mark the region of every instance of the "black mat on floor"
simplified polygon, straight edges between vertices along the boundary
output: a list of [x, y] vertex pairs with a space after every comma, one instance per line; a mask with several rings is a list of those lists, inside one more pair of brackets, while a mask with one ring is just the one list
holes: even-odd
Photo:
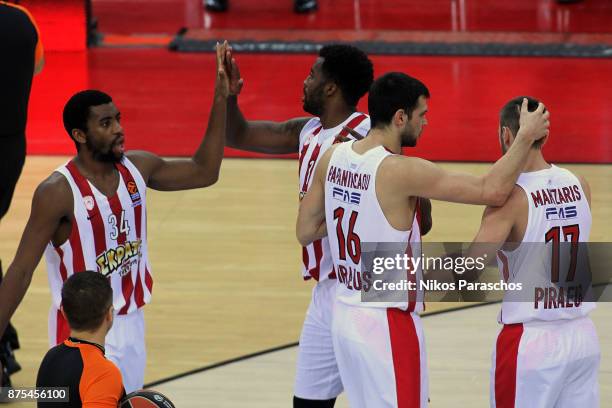
[[[366, 41], [352, 42], [368, 54], [393, 55], [480, 56], [544, 57], [601, 58], [612, 58], [612, 44], [598, 44], [588, 45], [564, 43], [538, 44], [465, 43], [397, 43]], [[319, 43], [303, 41], [290, 42], [282, 41], [261, 41], [240, 40], [231, 42], [232, 46], [237, 52], [260, 53], [316, 53], [323, 46], [331, 42], [323, 42]], [[179, 34], [170, 45], [171, 49], [180, 52], [213, 52], [216, 40], [208, 40], [204, 41], [187, 38]]]

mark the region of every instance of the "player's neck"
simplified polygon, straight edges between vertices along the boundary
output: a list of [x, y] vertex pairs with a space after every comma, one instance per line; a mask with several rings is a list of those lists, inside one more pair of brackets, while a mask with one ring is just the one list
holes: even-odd
[[523, 172], [533, 172], [550, 168], [551, 166], [544, 158], [540, 149], [532, 149], [528, 156], [526, 163], [523, 169]]
[[369, 136], [362, 140], [363, 143], [365, 141], [364, 147], [368, 144], [367, 149], [379, 146], [384, 146], [387, 150], [400, 155], [402, 151], [401, 146], [401, 136], [392, 132], [387, 128], [382, 129], [380, 128], [372, 128], [368, 135]]
[[327, 129], [335, 127], [339, 125], [343, 122], [352, 114], [356, 111], [354, 107], [349, 107], [344, 104], [342, 105], [333, 106], [329, 108], [324, 110], [320, 117], [321, 124], [323, 127], [323, 129]]
[[103, 162], [95, 159], [90, 155], [83, 152], [79, 152], [74, 161], [75, 164], [79, 169], [83, 175], [92, 177], [97, 178], [102, 178], [107, 177], [110, 175], [114, 175], [115, 171], [116, 171], [115, 164], [110, 162]]
[[104, 327], [100, 327], [99, 329], [93, 332], [85, 331], [71, 330], [70, 337], [89, 342], [97, 344], [103, 347], [105, 343], [105, 339], [107, 331]]

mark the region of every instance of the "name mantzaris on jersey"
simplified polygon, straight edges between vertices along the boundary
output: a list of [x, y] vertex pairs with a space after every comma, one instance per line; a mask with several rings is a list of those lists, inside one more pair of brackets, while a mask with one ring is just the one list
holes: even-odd
[[104, 276], [108, 276], [120, 268], [122, 268], [121, 277], [129, 272], [132, 262], [137, 262], [137, 260], [141, 255], [141, 240], [129, 241], [123, 244], [121, 244], [112, 249], [109, 249], [96, 258], [96, 262], [98, 266], [98, 272], [102, 273]]
[[548, 205], [552, 204], [557, 205], [578, 201], [582, 198], [578, 185], [571, 185], [573, 186], [568, 186], [556, 188], [541, 189], [530, 193], [536, 208], [543, 205]]
[[582, 303], [583, 297], [582, 288], [579, 284], [578, 286], [558, 287], [553, 286], [549, 287], [536, 287], [534, 295], [534, 309], [553, 309], [579, 307]]
[[367, 190], [368, 188], [371, 175], [359, 173], [352, 172], [345, 169], [338, 168], [334, 166], [331, 166], [328, 173], [327, 181], [338, 185], [354, 189]]

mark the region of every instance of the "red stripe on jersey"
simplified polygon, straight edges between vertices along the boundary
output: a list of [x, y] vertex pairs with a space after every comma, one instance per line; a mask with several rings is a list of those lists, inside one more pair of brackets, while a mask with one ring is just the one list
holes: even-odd
[[387, 315], [395, 379], [397, 402], [397, 408], [415, 408], [420, 407], [421, 385], [421, 377], [420, 350], [419, 341], [413, 319], [410, 312], [401, 310], [396, 308], [388, 308]]
[[496, 344], [495, 379], [495, 400], [497, 408], [514, 408], [515, 404], [516, 390], [516, 379], [518, 351], [523, 330], [523, 324], [516, 324], [504, 325], [498, 336]]
[[308, 271], [309, 275], [313, 277], [317, 281], [319, 280], [320, 272], [320, 266], [323, 255], [322, 244], [321, 239], [315, 241], [311, 244], [314, 250], [315, 260], [315, 265], [312, 269], [308, 269], [309, 265], [309, 257], [308, 253], [307, 248], [303, 248], [303, 259], [305, 267]]
[[[304, 158], [308, 149], [310, 143], [308, 141], [306, 142], [305, 142], [299, 155], [299, 172], [301, 173], [302, 166]], [[311, 136], [312, 137], [316, 136], [322, 129], [322, 126], [318, 126], [313, 132]]]
[[[132, 200], [134, 210], [136, 229], [136, 233], [137, 239], [141, 239], [142, 204], [135, 203], [135, 201], [141, 201], [140, 193], [136, 190], [138, 196], [136, 200], [133, 196], [129, 186], [137, 186], [133, 177], [129, 170], [122, 164], [118, 162], [117, 167], [122, 176], [126, 188]], [[137, 268], [136, 287], [134, 293], [135, 297], [135, 301], [138, 308], [142, 307], [145, 304], [144, 299], [144, 294], [140, 274], [140, 257], [139, 259]]]
[[306, 269], [308, 269], [309, 265], [309, 255], [307, 247], [302, 247], [302, 256], [303, 264]]
[[329, 273], [328, 278], [331, 279], [337, 279], [337, 275], [335, 269], [334, 265], [333, 267], [332, 265], [332, 271]]
[[63, 315], [60, 310], [57, 310], [56, 319], [56, 345], [60, 344], [68, 338], [70, 334], [70, 328], [67, 321]]
[[[354, 129], [359, 125], [366, 119], [367, 119], [367, 115], [364, 114], [360, 114], [354, 118], [345, 125], [345, 127], [352, 129]], [[336, 143], [340, 142], [343, 138], [348, 136], [349, 132], [343, 127], [341, 131], [336, 137], [334, 141], [334, 143]]]
[[151, 293], [152, 293], [153, 284], [153, 280], [149, 272], [147, 267], [145, 265], [145, 284], [150, 294]]
[[69, 239], [69, 243], [71, 247], [72, 251], [73, 261], [73, 273], [81, 272], [86, 270], [81, 240], [78, 224], [75, 219], [73, 220], [71, 233]]
[[497, 253], [498, 258], [501, 260], [502, 264], [502, 272], [503, 278], [505, 282], [508, 282], [509, 278], [509, 272], [508, 259], [504, 253], [500, 250], [498, 250]]
[[299, 155], [299, 166], [298, 168], [300, 174], [301, 172], [302, 164], [308, 148], [309, 146], [309, 144], [304, 144], [301, 151]]
[[66, 166], [73, 178], [83, 198], [90, 196], [93, 201], [93, 209], [86, 209], [88, 212], [88, 219], [91, 223], [94, 239], [95, 255], [96, 257], [102, 254], [106, 251], [106, 245], [104, 225], [99, 208], [88, 181], [79, 171], [73, 161], [71, 161]]
[[317, 144], [314, 148], [309, 158], [303, 183], [302, 187], [301, 192], [307, 192], [308, 190], [311, 178], [315, 170], [315, 165], [321, 150], [321, 144]]
[[64, 260], [64, 253], [62, 249], [58, 247], [54, 247], [57, 253], [60, 258], [60, 274], [63, 282], [65, 282], [67, 278], [67, 271]]
[[[125, 217], [123, 208], [119, 199], [118, 192], [108, 200], [112, 213], [115, 217], [116, 221], [117, 236], [116, 240], [118, 245], [124, 245], [127, 239], [127, 235], [126, 230], [123, 225]], [[131, 271], [123, 276], [121, 285], [125, 303], [118, 313], [120, 315], [126, 314], [130, 306], [132, 293], [134, 288]], [[119, 264], [119, 270], [122, 268]]]

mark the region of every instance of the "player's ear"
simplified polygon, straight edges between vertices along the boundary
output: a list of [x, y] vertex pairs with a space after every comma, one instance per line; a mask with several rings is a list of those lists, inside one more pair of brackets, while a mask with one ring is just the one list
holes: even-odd
[[85, 132], [80, 129], [75, 129], [77, 128], [73, 129], [72, 129], [71, 133], [72, 137], [77, 143], [84, 144], [86, 141], [86, 136]]
[[502, 126], [502, 132], [501, 139], [505, 149], [508, 149], [511, 145], [514, 139], [514, 137], [512, 133], [508, 127], [504, 126], [503, 128]]
[[407, 114], [404, 109], [398, 109], [395, 113], [392, 120], [394, 125], [399, 126], [397, 127], [402, 127], [408, 119]]
[[114, 318], [114, 309], [112, 305], [111, 305], [108, 310], [105, 317], [105, 322], [109, 323], [109, 328], [112, 327], [113, 322]]
[[60, 305], [60, 310], [63, 316], [66, 321], [68, 320], [66, 314], [64, 310], [63, 305]]
[[324, 87], [324, 91], [327, 96], [331, 96], [338, 90], [338, 86], [333, 81], [328, 81], [325, 85]]

